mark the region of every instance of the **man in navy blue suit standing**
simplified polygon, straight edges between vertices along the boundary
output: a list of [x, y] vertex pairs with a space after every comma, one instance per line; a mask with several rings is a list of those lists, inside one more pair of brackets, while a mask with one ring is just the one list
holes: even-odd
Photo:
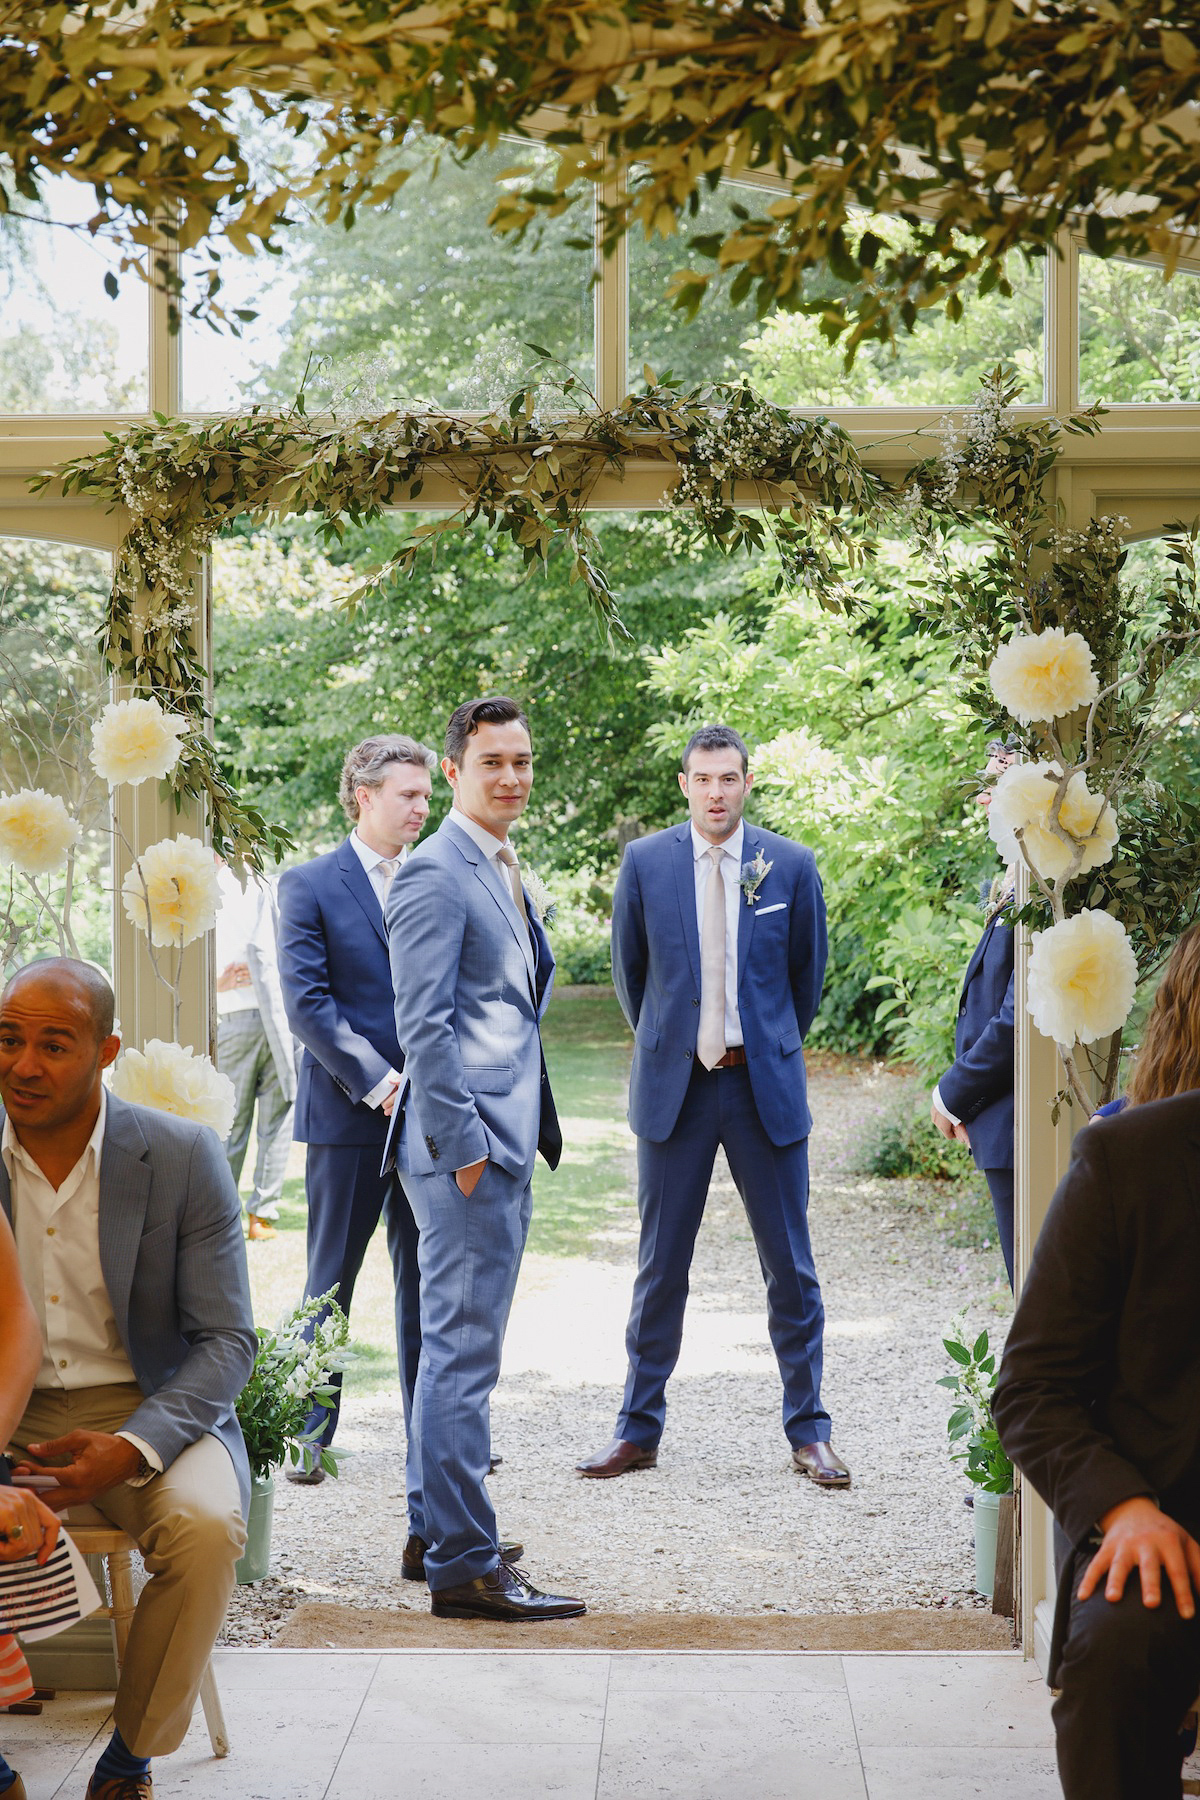
[[[1000, 920], [1013, 891], [1012, 870], [993, 886], [986, 926], [967, 966], [961, 990], [955, 1036], [956, 1059], [934, 1088], [931, 1111], [933, 1123], [944, 1136], [967, 1144], [988, 1185], [1010, 1286], [1014, 1283], [1014, 1064], [1015, 940], [1013, 931]], [[988, 742], [987, 785], [977, 798], [985, 811], [991, 802], [992, 784], [1015, 761], [1015, 753], [999, 739]]]
[[665, 1419], [665, 1390], [680, 1350], [691, 1260], [718, 1146], [724, 1149], [752, 1229], [767, 1286], [769, 1330], [783, 1382], [783, 1423], [796, 1469], [822, 1488], [848, 1488], [851, 1473], [830, 1446], [831, 1420], [821, 1401], [824, 1310], [809, 1239], [807, 1139], [811, 1128], [802, 1045], [820, 1001], [827, 947], [824, 900], [814, 857], [806, 847], [742, 821], [751, 781], [746, 745], [728, 726], [708, 726], [692, 735], [684, 752], [679, 780], [691, 820], [628, 845], [620, 869], [613, 904], [613, 970], [618, 996], [635, 1036], [628, 1119], [637, 1138], [641, 1229], [638, 1269], [626, 1337], [629, 1371], [613, 1442], [577, 1466], [581, 1476], [606, 1479], [655, 1464]]
[[[420, 1350], [416, 1225], [398, 1180], [380, 1173], [390, 1117], [403, 1076], [383, 909], [393, 880], [428, 817], [435, 753], [405, 735], [380, 735], [357, 744], [345, 758], [338, 796], [353, 829], [336, 849], [280, 876], [278, 968], [291, 1030], [304, 1046], [295, 1107], [294, 1137], [307, 1143], [308, 1262], [305, 1293], [317, 1296], [337, 1286], [337, 1299], [347, 1314], [369, 1241], [383, 1215], [395, 1274], [397, 1343], [406, 1422], [409, 1418]], [[310, 1457], [288, 1477], [307, 1486], [323, 1479], [321, 1464]], [[336, 1399], [321, 1433], [324, 1446], [331, 1443], [339, 1416]]]

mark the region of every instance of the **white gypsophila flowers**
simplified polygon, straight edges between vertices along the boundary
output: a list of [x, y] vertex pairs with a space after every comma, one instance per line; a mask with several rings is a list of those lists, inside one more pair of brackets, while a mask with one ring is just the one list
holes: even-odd
[[1028, 967], [1028, 1009], [1039, 1032], [1061, 1045], [1084, 1044], [1109, 1036], [1125, 1023], [1133, 1004], [1137, 975], [1135, 956], [1124, 926], [1108, 912], [1086, 909], [1034, 936]]
[[236, 1098], [233, 1080], [218, 1071], [209, 1057], [195, 1054], [190, 1047], [151, 1038], [142, 1051], [125, 1049], [116, 1063], [111, 1080], [111, 1091], [119, 1098], [167, 1112], [211, 1127], [223, 1141], [228, 1135], [234, 1119]]
[[57, 869], [80, 834], [79, 824], [68, 812], [62, 799], [41, 789], [24, 788], [10, 795], [0, 796], [0, 861], [9, 863], [29, 876], [42, 875]]
[[[996, 781], [988, 811], [988, 831], [1008, 864], [1020, 860], [1018, 832], [1030, 865], [1046, 880], [1053, 881], [1065, 875], [1073, 859], [1072, 846], [1052, 830], [1051, 817], [1062, 769], [1055, 761], [1011, 765]], [[1111, 860], [1118, 838], [1118, 823], [1114, 807], [1088, 788], [1084, 774], [1079, 770], [1069, 778], [1057, 819], [1066, 832], [1081, 842], [1082, 852], [1077, 873], [1086, 872]]]
[[1039, 633], [1018, 633], [998, 649], [988, 672], [991, 688], [999, 703], [1024, 726], [1036, 721], [1052, 721], [1097, 698], [1099, 687], [1090, 647], [1080, 633], [1066, 633], [1059, 627], [1051, 627]]
[[152, 945], [183, 947], [213, 927], [221, 903], [213, 851], [194, 837], [183, 836], [159, 841], [144, 850], [122, 882], [122, 899], [126, 915], [137, 928], [148, 932]]
[[107, 705], [93, 725], [90, 759], [97, 774], [112, 786], [119, 784], [137, 785], [148, 779], [165, 777], [175, 766], [181, 754], [181, 739], [189, 729], [188, 720], [167, 713], [155, 698], [133, 698]]

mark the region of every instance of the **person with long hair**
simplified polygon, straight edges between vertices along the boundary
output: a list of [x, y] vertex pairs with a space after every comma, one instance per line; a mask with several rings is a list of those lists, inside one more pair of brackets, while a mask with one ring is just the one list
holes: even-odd
[[1123, 1110], [1200, 1088], [1200, 922], [1189, 927], [1177, 940], [1158, 987], [1134, 1061], [1126, 1095], [1099, 1108], [1097, 1116], [1107, 1116]]

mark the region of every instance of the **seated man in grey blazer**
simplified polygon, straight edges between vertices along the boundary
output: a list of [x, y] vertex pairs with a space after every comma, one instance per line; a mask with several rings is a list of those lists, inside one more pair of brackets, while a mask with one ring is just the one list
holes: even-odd
[[425, 1543], [424, 1566], [435, 1616], [512, 1620], [566, 1617], [586, 1611], [583, 1601], [540, 1593], [500, 1551], [494, 1512], [484, 1485], [490, 1462], [490, 1397], [498, 1377], [504, 1334], [530, 1221], [532, 1172], [538, 1149], [555, 1168], [563, 1147], [541, 1049], [539, 1024], [550, 995], [555, 961], [540, 920], [523, 884], [507, 833], [527, 804], [534, 775], [528, 722], [512, 699], [489, 697], [461, 705], [449, 720], [442, 769], [454, 791], [454, 807], [437, 831], [414, 849], [392, 884], [386, 909], [398, 1032], [408, 1087], [394, 1110], [397, 1167], [418, 1228], [421, 1341], [408, 1450], [409, 1531]]
[[91, 1504], [140, 1542], [150, 1575], [135, 1612], [114, 1707], [115, 1731], [90, 1780], [87, 1800], [151, 1800], [150, 1757], [177, 1749], [186, 1732], [204, 1670], [223, 1621], [244, 1539], [250, 1468], [233, 1406], [250, 1373], [256, 1348], [237, 1195], [220, 1142], [209, 1128], [122, 1101], [104, 1090], [101, 1076], [118, 1054], [113, 993], [103, 976], [81, 962], [56, 957], [29, 965], [11, 978], [0, 997], [0, 1204], [13, 1225], [22, 1275], [40, 1325], [41, 1357], [32, 1395], [8, 1442], [17, 1470], [52, 1472], [57, 1482], [41, 1494], [55, 1511]]

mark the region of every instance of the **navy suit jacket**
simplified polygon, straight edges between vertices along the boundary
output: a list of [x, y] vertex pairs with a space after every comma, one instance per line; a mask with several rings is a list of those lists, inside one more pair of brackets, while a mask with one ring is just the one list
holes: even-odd
[[527, 892], [528, 931], [489, 860], [450, 814], [407, 860], [390, 889], [388, 909], [397, 1026], [407, 1057], [408, 1090], [396, 1108], [399, 1168], [412, 1174], [450, 1174], [486, 1157], [523, 1183], [530, 1179], [539, 1148], [553, 1168], [561, 1151], [561, 1137], [541, 1047], [539, 1024], [551, 995], [555, 963], [550, 945]]
[[1014, 1167], [1015, 942], [1012, 930], [1000, 923], [998, 913], [989, 921], [968, 964], [961, 992], [955, 1038], [956, 1061], [937, 1083], [944, 1105], [967, 1126], [972, 1154], [980, 1169]]
[[[627, 845], [613, 899], [613, 971], [618, 997], [635, 1037], [628, 1119], [636, 1136], [663, 1143], [674, 1129], [692, 1073], [700, 1018], [701, 967], [691, 826], [685, 822]], [[743, 859], [751, 862], [759, 852], [772, 865], [753, 904], [740, 900], [738, 943], [738, 1005], [751, 1087], [760, 1120], [771, 1142], [780, 1146], [806, 1138], [811, 1128], [802, 1043], [819, 1005], [827, 952], [825, 906], [815, 859], [810, 849], [757, 826], [745, 824]]]
[[[211, 1128], [126, 1102], [109, 1093], [101, 1159], [98, 1221], [100, 1264], [118, 1333], [144, 1398], [125, 1424], [157, 1451], [165, 1467], [207, 1432], [227, 1448], [237, 1475], [244, 1510], [248, 1507], [250, 1479], [247, 1453], [233, 1407], [251, 1372], [257, 1348], [242, 1235], [240, 1205], [223, 1148]], [[11, 1222], [12, 1202], [8, 1173], [0, 1159], [0, 1203]]]
[[348, 837], [332, 852], [285, 872], [279, 879], [278, 962], [285, 1004], [292, 1031], [304, 1046], [295, 1107], [294, 1136], [298, 1141], [334, 1145], [383, 1145], [390, 1123], [381, 1109], [365, 1106], [363, 1099], [391, 1069], [402, 1070], [403, 1058], [396, 1032], [387, 939], [379, 898]]

